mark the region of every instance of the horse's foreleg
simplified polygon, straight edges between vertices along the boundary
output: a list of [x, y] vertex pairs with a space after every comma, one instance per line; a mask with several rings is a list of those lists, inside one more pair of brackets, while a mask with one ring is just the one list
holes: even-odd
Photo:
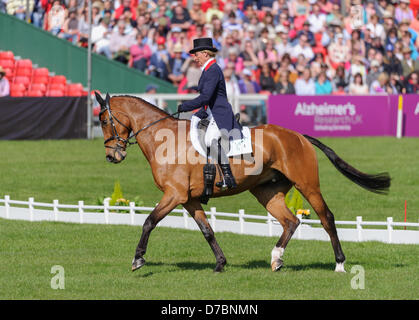
[[211, 248], [215, 256], [216, 260], [216, 266], [213, 272], [221, 272], [226, 264], [226, 259], [220, 247], [217, 242], [213, 231], [207, 219], [204, 211], [199, 201], [194, 199], [183, 205], [190, 214], [194, 219], [201, 230], [204, 236]]
[[148, 241], [151, 231], [155, 228], [159, 221], [160, 221], [176, 207], [179, 203], [178, 199], [170, 193], [165, 193], [163, 197], [159, 203], [150, 214], [145, 221], [143, 225], [142, 234], [140, 240], [136, 249], [135, 256], [132, 262], [132, 272], [140, 268], [145, 264], [145, 260], [143, 257], [146, 253]]

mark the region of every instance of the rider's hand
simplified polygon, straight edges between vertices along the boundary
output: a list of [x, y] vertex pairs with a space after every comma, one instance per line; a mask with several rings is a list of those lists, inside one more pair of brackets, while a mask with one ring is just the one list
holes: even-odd
[[183, 106], [184, 105], [180, 104], [178, 106], [178, 110], [177, 108], [178, 112], [185, 112], [184, 108], [183, 110]]

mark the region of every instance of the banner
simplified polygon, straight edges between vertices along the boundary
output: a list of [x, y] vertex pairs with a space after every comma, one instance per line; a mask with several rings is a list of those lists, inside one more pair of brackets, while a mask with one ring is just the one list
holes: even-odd
[[87, 97], [18, 97], [5, 97], [0, 99], [0, 140], [7, 140], [23, 139], [27, 140], [48, 139], [61, 139], [86, 138], [87, 134]]
[[419, 95], [403, 95], [403, 112], [404, 118], [403, 125], [404, 123], [403, 134], [404, 136], [413, 137], [419, 137]]
[[390, 101], [390, 97], [386, 95], [380, 96], [308, 96], [286, 95], [272, 95], [269, 97], [268, 112], [268, 123], [275, 124], [296, 131], [300, 133], [318, 137], [380, 136], [389, 135], [394, 135], [396, 130], [396, 118], [392, 119], [397, 115], [397, 101], [395, 106]]

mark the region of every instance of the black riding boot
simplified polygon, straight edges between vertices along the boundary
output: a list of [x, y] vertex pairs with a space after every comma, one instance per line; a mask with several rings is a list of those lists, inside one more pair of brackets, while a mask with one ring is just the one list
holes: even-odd
[[[232, 173], [228, 158], [221, 144], [221, 138], [218, 142], [218, 165], [219, 163], [224, 178], [223, 181], [218, 182], [217, 181], [216, 186], [220, 188], [227, 187], [228, 189], [232, 189], [237, 187], [237, 185], [234, 177]], [[229, 143], [227, 139], [227, 143]]]

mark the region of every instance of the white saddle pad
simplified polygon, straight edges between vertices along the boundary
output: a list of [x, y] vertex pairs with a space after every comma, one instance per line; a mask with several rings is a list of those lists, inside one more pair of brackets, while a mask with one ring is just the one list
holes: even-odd
[[[251, 136], [250, 129], [247, 127], [242, 128], [243, 139], [230, 140], [230, 149], [227, 155], [229, 157], [245, 154], [249, 154], [252, 153], [252, 149]], [[190, 138], [193, 146], [198, 153], [204, 157], [207, 157], [207, 152], [203, 148], [200, 143], [198, 137], [198, 124], [201, 119], [193, 115], [191, 119]], [[211, 140], [210, 137], [205, 137], [205, 140]]]

